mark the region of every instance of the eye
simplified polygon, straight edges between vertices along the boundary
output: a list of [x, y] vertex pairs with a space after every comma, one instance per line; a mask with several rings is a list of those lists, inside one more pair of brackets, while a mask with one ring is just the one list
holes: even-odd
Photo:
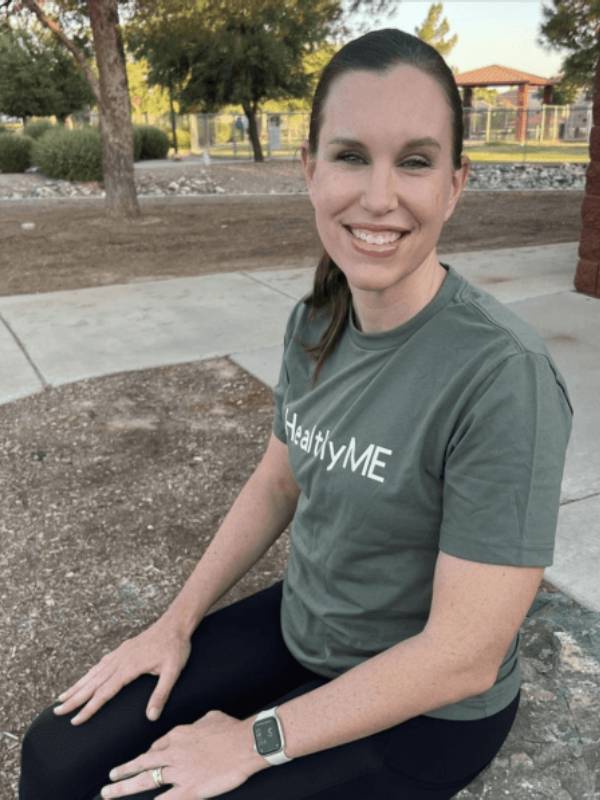
[[418, 168], [429, 167], [430, 163], [426, 160], [415, 158], [410, 158], [403, 162], [403, 164], [411, 165], [411, 168]]
[[[358, 158], [362, 160], [362, 156], [358, 154], [349, 152], [342, 152], [337, 156], [337, 160], [347, 161], [350, 157], [350, 159], [354, 158]], [[352, 161], [351, 161], [348, 163], [356, 163]]]

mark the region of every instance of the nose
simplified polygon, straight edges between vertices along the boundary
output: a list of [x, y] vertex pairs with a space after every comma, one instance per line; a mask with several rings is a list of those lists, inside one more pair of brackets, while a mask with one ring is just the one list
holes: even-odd
[[366, 173], [366, 183], [361, 198], [361, 207], [375, 216], [383, 213], [398, 208], [398, 190], [393, 166], [379, 164], [371, 167]]

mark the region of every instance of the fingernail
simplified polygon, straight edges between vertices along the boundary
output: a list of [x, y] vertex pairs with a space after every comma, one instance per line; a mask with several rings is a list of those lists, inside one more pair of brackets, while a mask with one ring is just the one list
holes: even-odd
[[115, 780], [117, 779], [117, 775], [118, 773], [116, 768], [113, 768], [109, 773], [109, 778], [114, 781]]
[[153, 707], [149, 710], [148, 714], [148, 718], [153, 721], [157, 719], [159, 714], [159, 712], [157, 708]]
[[60, 706], [56, 706], [53, 710], [55, 711], [53, 712], [58, 712], [62, 711], [63, 707], [62, 705], [58, 705]]
[[64, 692], [60, 694], [57, 699], [60, 701], [64, 700], [65, 696], [66, 696], [66, 692]]
[[77, 716], [71, 719], [71, 724], [77, 724], [81, 721], [80, 717]]

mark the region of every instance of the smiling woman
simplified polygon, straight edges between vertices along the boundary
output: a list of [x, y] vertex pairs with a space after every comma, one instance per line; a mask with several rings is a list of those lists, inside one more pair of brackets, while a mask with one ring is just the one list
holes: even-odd
[[[311, 293], [293, 305], [285, 331], [271, 439], [264, 455], [181, 592], [158, 622], [108, 655], [61, 695], [62, 706], [45, 709], [32, 723], [23, 742], [20, 800], [115, 797], [251, 800], [372, 800], [403, 796], [412, 800], [447, 800], [473, 781], [495, 758], [513, 725], [520, 699], [519, 630], [553, 554], [562, 476], [573, 411], [565, 382], [540, 335], [512, 311], [438, 259], [436, 244], [465, 187], [469, 166], [462, 152], [462, 105], [450, 68], [433, 48], [403, 31], [388, 27], [346, 43], [325, 67], [315, 91], [308, 140], [302, 146], [302, 166], [323, 248]], [[284, 579], [212, 614], [207, 611], [268, 549], [292, 520], [291, 547]]]

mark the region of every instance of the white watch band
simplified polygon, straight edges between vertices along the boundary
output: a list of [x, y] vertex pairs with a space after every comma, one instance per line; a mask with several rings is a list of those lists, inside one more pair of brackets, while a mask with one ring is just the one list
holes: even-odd
[[[279, 765], [294, 760], [285, 754], [285, 741], [282, 724], [280, 719], [276, 712], [277, 706], [276, 707], [259, 712], [255, 718], [254, 722], [255, 722], [268, 717], [273, 717], [276, 721], [278, 728], [281, 741], [281, 748], [278, 752], [271, 754], [262, 756], [270, 765]], [[255, 751], [258, 752], [255, 741], [254, 746]]]

